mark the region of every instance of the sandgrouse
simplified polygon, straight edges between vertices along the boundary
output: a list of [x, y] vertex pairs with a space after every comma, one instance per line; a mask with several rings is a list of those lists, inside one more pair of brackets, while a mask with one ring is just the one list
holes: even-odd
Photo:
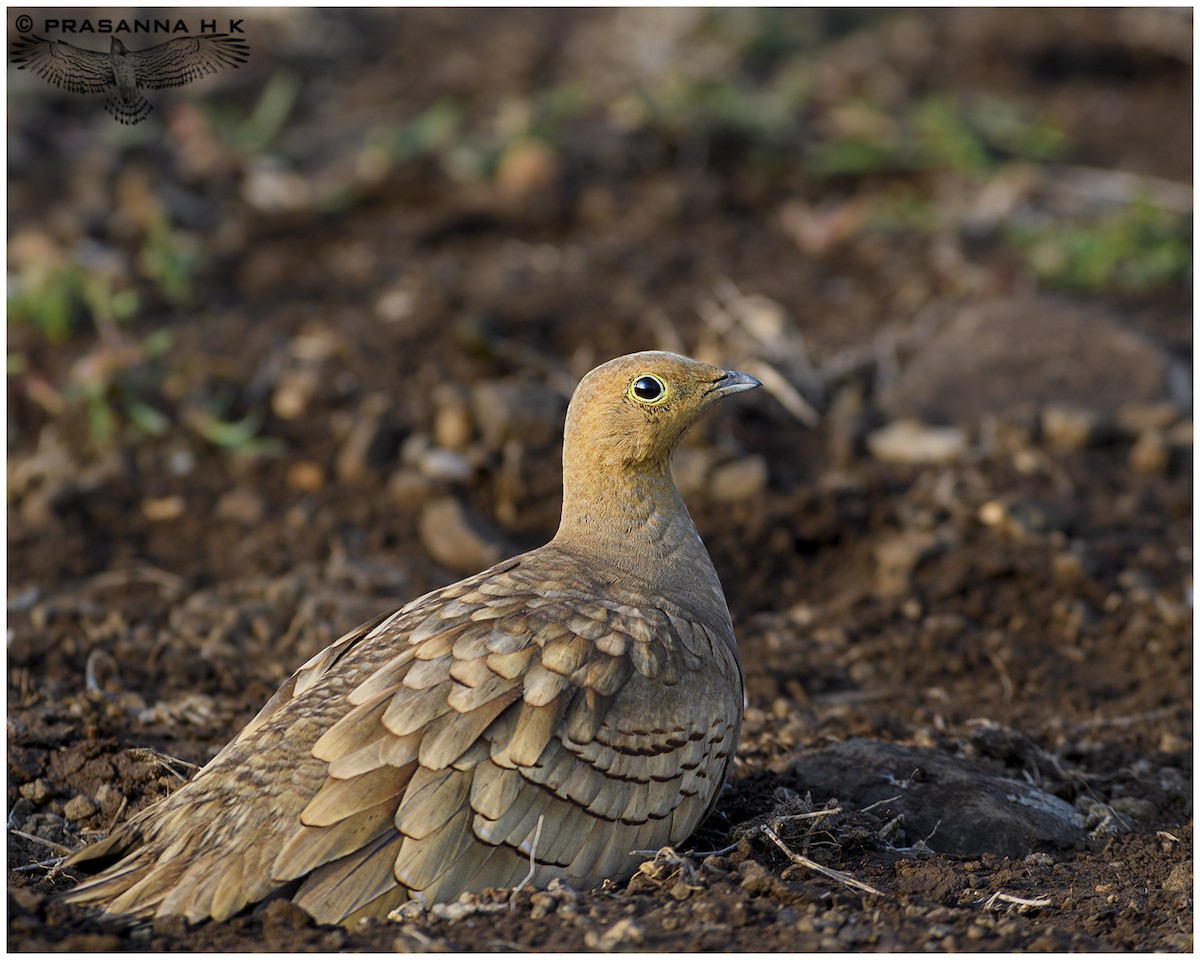
[[742, 674], [730, 616], [715, 569], [669, 473], [670, 456], [690, 425], [721, 398], [760, 385], [749, 376], [664, 352], [642, 352], [608, 361], [581, 380], [567, 411], [563, 453], [564, 499], [560, 528], [550, 543], [420, 598], [345, 635], [299, 668], [250, 723], [190, 782], [68, 860], [68, 866], [97, 874], [66, 896], [128, 920], [179, 914], [191, 921], [228, 918], [253, 902], [287, 896], [319, 921], [350, 924], [363, 916], [384, 916], [405, 900], [446, 901], [465, 891], [514, 886], [535, 866], [534, 885], [558, 878], [583, 889], [631, 875], [647, 850], [685, 841], [714, 805], [737, 746], [743, 707]]

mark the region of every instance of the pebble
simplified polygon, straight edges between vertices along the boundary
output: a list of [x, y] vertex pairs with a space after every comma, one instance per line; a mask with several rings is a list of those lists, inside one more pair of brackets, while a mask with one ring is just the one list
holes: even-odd
[[768, 479], [768, 469], [766, 459], [759, 455], [751, 455], [722, 465], [713, 471], [711, 479], [710, 489], [713, 499], [720, 502], [742, 502], [750, 500], [762, 494], [766, 487]]
[[1086, 448], [1099, 440], [1102, 434], [1103, 422], [1095, 411], [1080, 406], [1065, 404], [1050, 404], [1043, 409], [1041, 420], [1042, 437], [1050, 444], [1064, 449], [1075, 450]]
[[1055, 554], [1051, 559], [1052, 572], [1056, 581], [1062, 585], [1067, 586], [1076, 585], [1087, 580], [1093, 572], [1095, 564], [1085, 545], [1077, 542], [1070, 547]]
[[383, 424], [383, 415], [390, 405], [389, 397], [382, 393], [374, 393], [366, 398], [360, 406], [355, 416], [353, 425], [336, 457], [334, 467], [336, 476], [343, 482], [355, 482], [364, 475], [373, 450], [377, 449], [387, 429]]
[[1167, 401], [1157, 402], [1132, 402], [1121, 405], [1116, 412], [1114, 419], [1119, 430], [1127, 436], [1135, 437], [1152, 430], [1165, 431], [1180, 419], [1180, 410], [1173, 402]]
[[472, 432], [472, 424], [465, 393], [454, 385], [446, 384], [441, 386], [435, 394], [436, 408], [433, 425], [433, 441], [437, 447], [453, 451], [462, 451], [470, 441]]
[[265, 503], [262, 497], [248, 487], [235, 487], [222, 494], [214, 508], [216, 518], [233, 521], [247, 527], [260, 523], [265, 511]]
[[1064, 635], [1074, 643], [1082, 634], [1090, 632], [1096, 626], [1099, 618], [1089, 603], [1081, 598], [1061, 598], [1053, 604], [1053, 612], [1061, 619]]
[[1174, 425], [1166, 431], [1165, 436], [1169, 446], [1180, 448], [1191, 448], [1193, 444], [1193, 422], [1190, 418]]
[[622, 918], [601, 934], [591, 930], [587, 931], [585, 935], [585, 945], [589, 948], [608, 952], [639, 945], [644, 942], [644, 932], [641, 926], [631, 918]]
[[411, 291], [401, 288], [396, 288], [385, 292], [379, 297], [375, 305], [375, 313], [382, 320], [389, 323], [396, 323], [409, 317], [414, 311], [416, 304], [416, 298]]
[[553, 188], [559, 176], [560, 165], [556, 152], [547, 144], [537, 139], [528, 139], [513, 143], [504, 150], [498, 162], [496, 174], [496, 186], [502, 198], [516, 207], [539, 201], [544, 204], [548, 194]]
[[286, 169], [275, 161], [263, 160], [252, 163], [242, 182], [242, 197], [252, 208], [267, 213], [301, 212], [312, 206], [313, 194], [311, 186], [302, 176]]
[[117, 788], [111, 783], [105, 782], [97, 789], [94, 799], [101, 810], [106, 816], [114, 816], [125, 798]]
[[1158, 430], [1150, 430], [1140, 435], [1130, 449], [1129, 460], [1132, 469], [1142, 474], [1163, 474], [1167, 472], [1170, 460], [1170, 450], [1163, 433]]
[[311, 493], [322, 489], [326, 481], [325, 469], [322, 465], [310, 460], [298, 460], [290, 465], [287, 471], [285, 482], [290, 489], [305, 493]]
[[420, 506], [429, 496], [431, 489], [430, 481], [417, 470], [405, 467], [398, 470], [390, 477], [388, 484], [388, 493], [393, 503], [405, 510], [413, 510]]
[[453, 497], [442, 497], [425, 504], [418, 519], [418, 531], [422, 543], [436, 562], [456, 572], [469, 572], [487, 568], [499, 562], [506, 555], [501, 536], [487, 529], [481, 519], [469, 513], [466, 507]]
[[1066, 509], [1054, 503], [1031, 500], [1016, 500], [1009, 502], [994, 499], [982, 505], [977, 514], [979, 521], [987, 526], [999, 528], [1008, 535], [1019, 539], [1039, 534], [1065, 531], [1070, 526], [1071, 518]]
[[66, 819], [70, 821], [78, 821], [88, 818], [96, 812], [96, 804], [86, 796], [79, 794], [74, 797], [65, 804], [63, 812]]
[[866, 403], [861, 390], [855, 386], [849, 385], [842, 388], [835, 396], [825, 416], [828, 432], [829, 458], [831, 465], [837, 469], [848, 469], [856, 460], [866, 421]]
[[271, 405], [275, 415], [284, 420], [296, 420], [303, 415], [315, 395], [319, 381], [317, 369], [312, 364], [285, 371], [280, 377], [272, 394]]
[[531, 908], [530, 913], [530, 919], [539, 920], [554, 912], [559, 900], [552, 894], [544, 891], [540, 891], [533, 894], [530, 899]]
[[561, 434], [566, 401], [555, 391], [538, 383], [501, 381], [486, 381], [474, 386], [471, 395], [471, 409], [482, 436], [485, 447], [492, 452], [501, 451], [507, 439], [515, 439], [530, 447], [547, 447], [557, 442]]
[[935, 534], [926, 532], [908, 532], [880, 542], [875, 547], [873, 552], [876, 565], [876, 592], [883, 597], [895, 597], [904, 594], [910, 587], [910, 576], [920, 563], [935, 553], [940, 542]]
[[455, 451], [436, 448], [432, 448], [422, 452], [417, 459], [417, 468], [421, 475], [432, 480], [452, 482], [462, 482], [471, 478], [473, 471], [470, 461], [461, 453]]
[[1113, 799], [1110, 805], [1114, 811], [1145, 823], [1151, 822], [1154, 818], [1157, 811], [1155, 804], [1143, 798], [1127, 796]]
[[1171, 873], [1162, 885], [1163, 890], [1190, 893], [1193, 887], [1193, 861], [1189, 860], [1173, 867]]
[[688, 447], [680, 447], [672, 459], [671, 464], [672, 476], [681, 494], [686, 498], [707, 487], [712, 464], [712, 453], [708, 448]]
[[1163, 395], [1171, 359], [1164, 348], [1097, 303], [1040, 296], [1019, 296], [970, 305], [946, 322], [912, 354], [894, 382], [875, 399], [890, 417], [914, 416], [930, 421], [971, 425], [985, 416], [1032, 404], [1044, 410], [1048, 405], [1073, 405], [1094, 411], [1102, 418], [1111, 419], [1122, 405], [1158, 401]]
[[44, 779], [39, 777], [33, 781], [22, 785], [19, 789], [20, 795], [36, 804], [42, 804], [47, 800], [50, 794], [49, 788]]
[[960, 428], [931, 426], [916, 420], [907, 418], [895, 421], [880, 429], [868, 434], [866, 441], [868, 450], [876, 459], [886, 462], [914, 464], [945, 463], [961, 457], [967, 450], [967, 433]]
[[186, 511], [186, 504], [183, 498], [177, 495], [171, 495], [166, 497], [156, 498], [148, 498], [141, 503], [141, 511], [146, 518], [153, 522], [164, 522], [178, 519], [183, 516]]

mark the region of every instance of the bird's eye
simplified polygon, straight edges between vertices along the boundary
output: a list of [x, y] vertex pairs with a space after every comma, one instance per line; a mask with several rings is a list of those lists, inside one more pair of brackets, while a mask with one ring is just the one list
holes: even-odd
[[666, 384], [657, 376], [650, 374], [642, 374], [632, 381], [629, 388], [629, 396], [633, 399], [645, 404], [656, 404], [664, 400], [667, 395]]

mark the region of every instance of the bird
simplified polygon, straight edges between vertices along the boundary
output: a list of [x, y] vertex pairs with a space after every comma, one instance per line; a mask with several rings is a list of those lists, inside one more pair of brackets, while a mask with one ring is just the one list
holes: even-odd
[[119, 38], [112, 36], [109, 53], [82, 48], [63, 41], [54, 41], [31, 35], [22, 35], [13, 44], [12, 62], [60, 88], [79, 94], [102, 93], [106, 94], [106, 110], [120, 123], [130, 125], [141, 123], [154, 108], [139, 90], [181, 86], [226, 67], [238, 67], [248, 59], [249, 47], [245, 39], [225, 33], [177, 38], [140, 51], [129, 51]]
[[743, 674], [729, 610], [717, 573], [670, 473], [671, 453], [697, 418], [724, 397], [761, 386], [753, 377], [671, 353], [646, 350], [604, 362], [581, 379], [568, 406], [563, 441], [563, 506], [559, 528], [551, 541], [447, 587], [437, 589], [349, 632], [299, 667], [241, 732], [187, 783], [66, 861], [68, 867], [94, 874], [64, 896], [107, 917], [137, 924], [156, 916], [183, 916], [189, 923], [226, 919], [262, 900], [287, 897], [321, 923], [351, 926], [364, 917], [384, 917], [408, 900], [430, 905], [469, 892], [562, 880], [579, 890], [630, 877], [649, 851], [685, 841], [713, 808], [732, 765], [744, 707]]

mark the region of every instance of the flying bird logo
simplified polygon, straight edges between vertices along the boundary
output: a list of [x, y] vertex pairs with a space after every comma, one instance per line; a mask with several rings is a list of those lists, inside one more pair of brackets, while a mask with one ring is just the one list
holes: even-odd
[[119, 123], [136, 124], [147, 118], [153, 107], [139, 91], [181, 86], [227, 67], [237, 68], [248, 59], [249, 47], [245, 40], [224, 33], [197, 37], [180, 37], [141, 51], [129, 51], [120, 40], [113, 36], [109, 53], [82, 48], [63, 41], [53, 41], [34, 36], [21, 36], [14, 44], [12, 62], [60, 88], [79, 94], [106, 94], [106, 109]]

